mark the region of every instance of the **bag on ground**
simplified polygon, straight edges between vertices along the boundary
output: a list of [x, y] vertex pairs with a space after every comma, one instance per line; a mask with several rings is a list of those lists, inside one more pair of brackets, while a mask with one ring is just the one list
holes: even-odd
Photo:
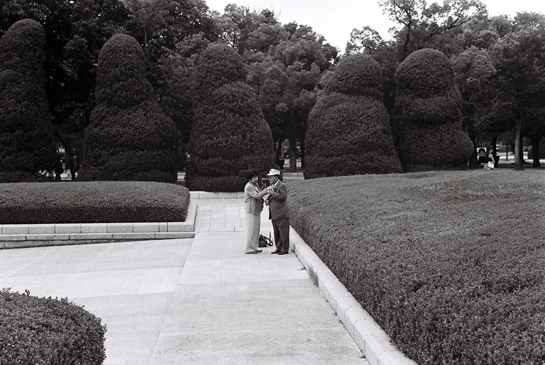
[[258, 246], [261, 247], [273, 246], [273, 244], [272, 240], [267, 237], [263, 235], [260, 235], [259, 238], [259, 242]]

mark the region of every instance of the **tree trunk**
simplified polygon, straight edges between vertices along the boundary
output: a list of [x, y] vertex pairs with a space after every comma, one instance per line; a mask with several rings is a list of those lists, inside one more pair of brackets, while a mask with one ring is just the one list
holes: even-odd
[[477, 146], [475, 137], [470, 137], [474, 146], [472, 154], [470, 158], [469, 165], [469, 167], [471, 170], [476, 169], [477, 165]]
[[276, 159], [275, 157], [276, 163], [280, 169], [283, 169], [284, 165], [284, 161], [283, 156], [281, 156], [283, 148], [282, 147], [283, 145], [282, 140], [279, 140], [276, 149]]
[[149, 67], [150, 65], [150, 61], [148, 45], [147, 36], [147, 32], [145, 28], [144, 29], [144, 49], [146, 61], [146, 67]]
[[305, 157], [306, 153], [305, 148], [306, 148], [305, 144], [305, 140], [304, 139], [300, 141], [301, 157], [301, 167], [304, 168], [305, 166]]
[[522, 142], [521, 144], [522, 138], [521, 130], [522, 128], [522, 123], [521, 119], [517, 119], [516, 124], [515, 148], [514, 156], [515, 158], [515, 170], [519, 171], [523, 170], [522, 163]]
[[541, 137], [537, 138], [531, 138], [532, 143], [533, 159], [533, 167], [538, 168], [540, 167], [540, 147]]
[[523, 166], [526, 163], [524, 155], [524, 145], [523, 140], [524, 140], [522, 132], [522, 130], [521, 129], [520, 144], [520, 151], [519, 151], [521, 163]]
[[290, 172], [296, 172], [297, 168], [296, 164], [297, 158], [296, 152], [297, 152], [296, 144], [296, 140], [294, 138], [290, 138], [289, 140], [289, 144], [290, 166]]

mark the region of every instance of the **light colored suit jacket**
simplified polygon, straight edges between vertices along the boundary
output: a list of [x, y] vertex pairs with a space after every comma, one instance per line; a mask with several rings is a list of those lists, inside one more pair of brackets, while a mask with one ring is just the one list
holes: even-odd
[[286, 186], [282, 181], [278, 181], [274, 188], [273, 192], [270, 194], [269, 213], [270, 211], [269, 218], [273, 220], [285, 218], [289, 218], [289, 214], [288, 195], [288, 190]]
[[264, 195], [264, 191], [259, 191], [258, 187], [254, 185], [249, 181], [245, 186], [244, 190], [245, 204], [245, 212], [250, 213], [255, 215], [260, 214], [263, 208], [263, 201], [262, 199]]

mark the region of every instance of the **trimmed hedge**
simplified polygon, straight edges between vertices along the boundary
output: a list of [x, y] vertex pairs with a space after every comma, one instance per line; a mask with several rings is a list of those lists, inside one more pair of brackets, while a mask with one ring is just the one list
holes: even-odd
[[383, 96], [381, 91], [382, 89], [382, 73], [381, 66], [375, 60], [368, 56], [363, 54], [356, 54], [345, 58], [341, 62], [335, 70], [332, 77], [329, 78], [325, 88], [326, 94], [339, 93], [350, 95], [360, 95], [367, 96], [374, 99], [381, 100]]
[[401, 165], [396, 153], [390, 127], [390, 117], [382, 101], [381, 82], [381, 69], [379, 64], [367, 55], [357, 54], [344, 59], [327, 83], [325, 89], [326, 95], [318, 101], [309, 116], [308, 127], [306, 135], [306, 151], [304, 175], [306, 179], [320, 177], [365, 174], [378, 174], [402, 172]]
[[0, 364], [19, 365], [37, 364], [42, 365], [64, 365], [69, 364], [92, 365], [101, 365], [106, 357], [104, 345], [106, 326], [102, 326], [101, 320], [82, 308], [64, 299], [41, 298], [30, 296], [29, 291], [24, 294], [13, 293], [5, 289], [0, 292]]
[[128, 222], [174, 222], [185, 221], [190, 198], [189, 190], [181, 185], [152, 182], [76, 182], [52, 183], [34, 183], [0, 184], [0, 224], [35, 224], [58, 223], [105, 223]]
[[414, 173], [390, 175], [371, 175], [290, 182], [290, 222], [302, 237], [387, 333], [401, 350], [419, 364], [542, 364], [545, 359], [545, 287], [543, 272], [545, 245], [542, 229], [545, 183], [541, 171], [528, 171], [523, 174], [508, 170], [499, 170], [491, 174], [480, 171]]
[[175, 182], [177, 178], [176, 151], [177, 130], [173, 121], [165, 115], [153, 97], [152, 87], [146, 77], [146, 69], [143, 50], [139, 44], [133, 37], [123, 34], [118, 34], [109, 39], [101, 50], [99, 56], [96, 93], [96, 105], [90, 116], [90, 123], [85, 132], [85, 155], [78, 178], [82, 180], [107, 180]]
[[473, 152], [473, 145], [468, 135], [462, 128], [462, 98], [455, 85], [454, 72], [450, 63], [446, 56], [439, 51], [428, 49], [423, 49], [410, 54], [399, 66], [395, 74], [397, 90], [394, 112], [394, 133], [400, 160], [405, 172], [436, 170], [465, 169]]
[[229, 46], [218, 44], [210, 44], [202, 54], [198, 62], [195, 76], [198, 82], [199, 88], [195, 102], [195, 121], [192, 128], [189, 146], [190, 158], [186, 165], [185, 181], [190, 190], [216, 191], [228, 192], [242, 191], [246, 183], [245, 172], [251, 169], [261, 172], [275, 166], [272, 133], [265, 119], [251, 87], [245, 83], [246, 69], [241, 57]]
[[49, 105], [45, 91], [45, 77], [43, 66], [45, 59], [45, 35], [42, 26], [33, 20], [25, 19], [14, 23], [6, 32], [0, 40], [0, 182], [38, 181], [42, 179], [38, 173], [41, 170], [52, 170], [56, 157]]

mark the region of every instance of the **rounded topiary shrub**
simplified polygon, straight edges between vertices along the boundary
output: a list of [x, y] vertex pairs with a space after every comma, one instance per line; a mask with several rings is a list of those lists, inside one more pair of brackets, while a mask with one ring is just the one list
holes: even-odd
[[166, 116], [152, 96], [152, 87], [146, 76], [146, 69], [143, 49], [133, 37], [123, 34], [116, 34], [102, 48], [99, 55], [96, 92], [96, 105], [90, 116], [90, 124], [85, 132], [85, 154], [79, 177], [84, 180], [137, 180], [167, 182], [175, 182], [177, 178], [176, 159], [176, 149], [177, 131], [174, 122]]
[[0, 182], [34, 181], [39, 180], [39, 170], [52, 170], [56, 155], [48, 103], [45, 91], [45, 76], [43, 68], [45, 57], [44, 49], [45, 43], [45, 35], [42, 26], [32, 20], [26, 19], [14, 23], [6, 32], [0, 40]]
[[265, 171], [274, 166], [274, 154], [272, 133], [250, 86], [245, 83], [246, 71], [243, 61], [233, 48], [224, 45], [212, 44], [202, 54], [197, 64], [195, 77], [198, 87], [195, 103], [195, 120], [192, 128], [189, 146], [190, 158], [186, 166], [185, 178], [187, 186], [190, 190], [231, 192], [242, 191], [246, 182], [244, 172], [250, 169]]
[[343, 60], [325, 86], [325, 96], [318, 101], [309, 116], [306, 138], [305, 178], [366, 174], [381, 174], [403, 172], [395, 150], [391, 132], [389, 115], [382, 102], [381, 81], [381, 69], [379, 64], [367, 55], [357, 54]]
[[378, 99], [382, 98], [382, 88], [381, 67], [375, 60], [368, 56], [363, 54], [355, 54], [344, 59], [335, 71], [333, 77], [329, 79], [325, 86], [325, 90], [327, 94], [335, 93], [339, 93], [351, 95], [362, 95]]
[[24, 294], [14, 293], [3, 289], [0, 293], [0, 364], [18, 365], [37, 364], [54, 364], [58, 365], [71, 364], [101, 365], [105, 358], [105, 352], [104, 343], [106, 327], [101, 325], [101, 320], [82, 308], [64, 299], [41, 298], [30, 296], [28, 292]]
[[394, 112], [394, 132], [400, 159], [405, 172], [452, 169], [461, 169], [466, 167], [473, 150], [473, 145], [468, 135], [462, 128], [461, 96], [455, 85], [453, 69], [447, 57], [439, 51], [428, 49], [424, 49], [411, 53], [399, 66], [395, 74], [397, 89]]

